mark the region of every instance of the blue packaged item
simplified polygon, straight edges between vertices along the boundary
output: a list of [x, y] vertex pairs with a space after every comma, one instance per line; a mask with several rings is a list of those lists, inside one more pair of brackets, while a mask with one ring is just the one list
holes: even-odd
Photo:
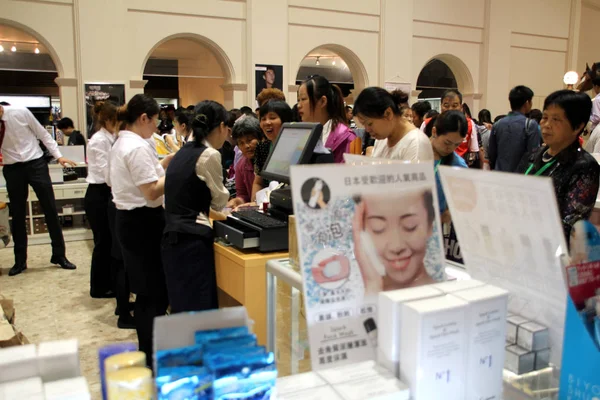
[[156, 379], [157, 392], [158, 400], [212, 400], [213, 396], [213, 391], [212, 387], [213, 375], [208, 372], [205, 368], [193, 366], [185, 366], [181, 367], [169, 367], [160, 369]]
[[247, 357], [266, 354], [266, 350], [264, 346], [255, 346], [251, 347], [241, 347], [226, 349], [222, 349], [212, 350], [204, 353], [203, 357], [203, 361], [204, 365], [216, 363], [224, 363], [229, 361]]
[[274, 366], [274, 353], [262, 353], [264, 354], [247, 355], [236, 357], [231, 356], [227, 357], [214, 357], [207, 359], [207, 363], [205, 366], [215, 377], [215, 379], [230, 375], [240, 374], [244, 374], [248, 371], [253, 371], [272, 370]]
[[202, 347], [203, 352], [210, 352], [215, 350], [228, 349], [233, 349], [237, 347], [252, 347], [257, 345], [256, 335], [252, 334], [247, 334], [242, 336], [212, 340], [204, 344]]
[[156, 353], [156, 363], [158, 369], [169, 367], [190, 366], [202, 366], [202, 349], [200, 345], [193, 345], [191, 346], [165, 350], [158, 350]]
[[262, 399], [269, 399], [275, 386], [277, 375], [277, 371], [273, 352], [262, 355], [250, 357], [241, 357], [236, 361], [212, 364], [209, 369], [214, 369], [215, 378], [213, 382], [214, 400], [237, 399], [251, 399], [255, 400]]
[[596, 346], [600, 349], [600, 316], [596, 316], [594, 319], [595, 335]]
[[199, 331], [195, 332], [195, 344], [203, 344], [209, 341], [214, 340], [231, 337], [243, 336], [249, 334], [248, 327], [244, 326], [236, 327], [219, 329], [213, 330]]

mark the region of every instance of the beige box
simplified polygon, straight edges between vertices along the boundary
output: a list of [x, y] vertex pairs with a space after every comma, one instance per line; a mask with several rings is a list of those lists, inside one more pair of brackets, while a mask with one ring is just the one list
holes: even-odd
[[66, 340], [46, 342], [41, 343], [38, 348], [38, 364], [39, 372], [43, 382], [47, 382], [75, 378], [81, 376], [81, 372], [78, 351], [78, 342], [75, 338], [71, 340]]

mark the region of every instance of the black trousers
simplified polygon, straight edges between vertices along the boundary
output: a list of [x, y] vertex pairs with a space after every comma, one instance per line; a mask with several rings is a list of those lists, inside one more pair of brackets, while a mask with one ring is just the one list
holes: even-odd
[[107, 210], [109, 227], [112, 239], [110, 255], [113, 274], [115, 281], [114, 285], [116, 294], [116, 303], [120, 316], [126, 316], [129, 311], [129, 304], [130, 290], [129, 283], [125, 269], [120, 244], [117, 239], [116, 228], [116, 208], [112, 200], [112, 194], [111, 192]]
[[162, 254], [171, 309], [172, 313], [191, 311], [200, 311], [218, 308], [218, 301], [214, 249], [214, 238], [211, 230], [207, 235], [201, 235], [172, 232], [165, 233], [163, 237]]
[[134, 313], [140, 351], [145, 351], [148, 365], [152, 367], [153, 333], [153, 326], [154, 318], [165, 314], [168, 306], [168, 299], [164, 273], [161, 260], [160, 242], [165, 223], [163, 207], [155, 208], [142, 207], [131, 210], [116, 210], [116, 231], [121, 247], [125, 269], [127, 273], [132, 292], [137, 293]]
[[43, 210], [51, 241], [53, 256], [65, 256], [65, 244], [57, 212], [54, 194], [47, 164], [42, 158], [26, 162], [3, 166], [3, 174], [5, 179], [10, 205], [10, 210], [13, 218], [12, 225], [12, 232], [14, 243], [15, 263], [25, 263], [27, 259], [27, 245], [26, 218], [27, 202], [29, 190], [28, 185], [32, 187]]
[[112, 259], [111, 255], [112, 241], [108, 213], [108, 208], [111, 201], [111, 190], [109, 186], [105, 184], [89, 184], [85, 195], [84, 204], [86, 215], [89, 221], [91, 229], [93, 233], [94, 245], [91, 262], [90, 283], [90, 295], [93, 297], [101, 296], [110, 291], [114, 291], [114, 274], [112, 270]]

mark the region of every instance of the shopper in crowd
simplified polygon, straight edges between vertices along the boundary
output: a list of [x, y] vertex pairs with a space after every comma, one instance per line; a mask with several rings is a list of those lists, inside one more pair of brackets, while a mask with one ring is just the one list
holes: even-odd
[[357, 137], [348, 127], [345, 113], [343, 97], [341, 90], [337, 85], [333, 85], [324, 77], [316, 75], [303, 82], [298, 91], [298, 111], [303, 122], [313, 122], [321, 123], [323, 127], [322, 142], [326, 148], [330, 149], [336, 163], [344, 163], [343, 154], [349, 152], [351, 142]]
[[221, 156], [223, 183], [225, 183], [227, 179], [234, 177], [234, 164], [236, 156], [235, 147], [235, 142], [232, 137], [232, 130], [236, 120], [242, 115], [239, 113], [234, 111], [228, 113], [226, 124], [228, 133], [225, 141], [221, 147], [218, 150]]
[[484, 166], [483, 169], [489, 170], [489, 139], [491, 131], [493, 125], [490, 111], [486, 109], [482, 109], [478, 115], [479, 124], [477, 125], [478, 133], [481, 138], [481, 142], [483, 149], [484, 158], [483, 162]]
[[267, 186], [269, 183], [260, 176], [265, 163], [281, 130], [283, 124], [292, 121], [292, 110], [286, 102], [275, 100], [271, 100], [260, 107], [260, 126], [267, 139], [257, 144], [254, 157], [254, 163], [255, 177], [252, 190], [251, 200], [253, 203], [256, 199], [256, 193]]
[[221, 156], [218, 150], [226, 140], [229, 134], [227, 125], [228, 113], [222, 105], [213, 101], [202, 101], [196, 107], [193, 123], [193, 139], [182, 148], [175, 156], [167, 169], [165, 183], [165, 213], [166, 223], [162, 245], [162, 256], [167, 283], [171, 312], [200, 311], [218, 308], [214, 250], [214, 237], [209, 218], [210, 210], [220, 211], [224, 208], [229, 197], [229, 193], [222, 183]]
[[537, 125], [541, 124], [541, 120], [543, 116], [543, 114], [541, 110], [537, 109], [532, 109], [529, 114], [528, 117], [534, 120], [539, 124]]
[[352, 114], [353, 109], [352, 106], [348, 105], [345, 106], [346, 119], [349, 123], [353, 118], [353, 112]]
[[584, 147], [587, 152], [592, 153], [600, 153], [600, 126], [597, 126], [592, 132], [589, 137]]
[[112, 241], [108, 219], [108, 209], [111, 198], [111, 189], [106, 183], [105, 172], [108, 167], [109, 154], [116, 137], [115, 134], [118, 129], [118, 111], [117, 106], [108, 101], [95, 102], [93, 110], [94, 118], [99, 129], [89, 141], [88, 150], [88, 172], [86, 180], [88, 184], [84, 202], [85, 212], [93, 234], [94, 248], [92, 253], [90, 279], [90, 297], [95, 298], [109, 298], [115, 296], [114, 279], [111, 268], [111, 255]]
[[57, 127], [67, 138], [68, 136], [68, 141], [67, 145], [81, 145], [85, 146], [86, 144], [85, 138], [79, 130], [75, 130], [73, 120], [67, 117], [62, 117], [57, 123]]
[[257, 103], [261, 106], [267, 102], [271, 100], [275, 100], [286, 101], [286, 98], [284, 94], [280, 89], [274, 88], [264, 89], [258, 94], [257, 99]]
[[409, 103], [409, 94], [399, 89], [395, 90], [391, 92], [392, 96], [399, 102], [397, 104], [399, 108], [410, 108]]
[[63, 157], [58, 148], [57, 144], [29, 110], [23, 107], [0, 106], [0, 150], [3, 162], [3, 170], [12, 218], [12, 232], [14, 243], [15, 265], [9, 270], [9, 276], [13, 276], [21, 273], [27, 269], [27, 243], [26, 218], [28, 186], [32, 186], [44, 213], [45, 219], [51, 239], [52, 250], [51, 263], [60, 265], [64, 269], [76, 269], [75, 265], [68, 261], [65, 255], [65, 244], [56, 208], [54, 193], [47, 163], [43, 158], [43, 152], [37, 140], [42, 142], [55, 159], [63, 166], [76, 166], [74, 162]]
[[354, 114], [370, 135], [376, 139], [372, 153], [372, 157], [414, 161], [433, 160], [433, 155], [431, 145], [427, 137], [402, 115], [400, 108], [398, 107], [399, 99], [384, 89], [377, 87], [370, 87], [363, 90], [354, 103]]
[[160, 246], [165, 224], [164, 211], [162, 207], [164, 188], [164, 171], [172, 158], [173, 154], [166, 156], [160, 163], [155, 149], [149, 142], [158, 124], [159, 105], [153, 98], [144, 94], [136, 94], [119, 112], [119, 120], [127, 123], [126, 130], [121, 131], [110, 155], [110, 184], [112, 188], [113, 200], [116, 206], [116, 235], [121, 247], [125, 269], [128, 275], [131, 291], [137, 295], [134, 314], [140, 350], [146, 353], [148, 366], [152, 366], [153, 323], [155, 316], [165, 315], [168, 305], [168, 299], [165, 278], [161, 258]]
[[494, 124], [503, 119], [508, 115], [500, 114], [502, 115], [499, 115], [495, 117], [493, 123], [494, 121]]
[[462, 157], [455, 153], [456, 148], [463, 142], [468, 130], [468, 123], [463, 112], [452, 110], [443, 113], [435, 118], [431, 121], [432, 129], [431, 143], [434, 156], [435, 174], [437, 187], [439, 207], [441, 214], [443, 223], [449, 223], [451, 219], [438, 171], [438, 165], [444, 165], [456, 167], [467, 168], [467, 164]]
[[425, 115], [432, 109], [430, 101], [418, 101], [412, 105], [413, 119], [413, 123], [416, 127], [420, 127], [425, 119]]
[[227, 206], [233, 208], [243, 204], [251, 202], [252, 190], [255, 177], [253, 161], [257, 145], [262, 141], [263, 135], [259, 121], [252, 117], [244, 117], [235, 123], [232, 133], [233, 138], [242, 154], [242, 158], [235, 167], [235, 177], [236, 197], [230, 200]]
[[192, 130], [191, 127], [191, 121], [194, 113], [182, 108], [178, 110], [175, 114], [173, 122], [175, 133], [165, 135], [165, 141], [170, 152], [177, 152], [186, 142]]
[[406, 121], [414, 125], [413, 122], [413, 115], [412, 110], [410, 107], [406, 106], [402, 106], [401, 109], [402, 117], [405, 118]]
[[594, 96], [592, 110], [590, 116], [590, 122], [591, 124], [590, 131], [593, 131], [600, 122], [600, 76], [596, 76], [592, 81], [593, 85], [593, 92]]
[[592, 107], [592, 102], [588, 95], [568, 90], [561, 90], [551, 94], [545, 99], [541, 124], [544, 146], [533, 151], [524, 157], [516, 171], [532, 176], [546, 176], [552, 178], [564, 231], [565, 237], [568, 243], [573, 225], [580, 220], [588, 219], [594, 208], [599, 188], [600, 168], [597, 161], [581, 147], [578, 139], [587, 124]]
[[509, 98], [510, 105], [512, 110], [507, 117], [495, 124], [492, 129], [489, 142], [489, 156], [490, 166], [492, 170], [507, 172], [516, 172], [518, 166], [523, 156], [540, 147], [541, 143], [541, 135], [537, 122], [525, 116], [531, 111], [532, 105], [533, 91], [529, 88], [525, 86], [517, 86], [510, 91]]

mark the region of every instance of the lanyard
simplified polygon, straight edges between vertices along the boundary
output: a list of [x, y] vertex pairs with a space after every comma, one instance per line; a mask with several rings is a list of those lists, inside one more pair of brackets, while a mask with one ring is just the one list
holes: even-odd
[[[542, 174], [544, 172], [551, 166], [555, 163], [556, 160], [555, 159], [545, 164], [544, 166], [534, 173], [534, 176], [538, 176]], [[532, 162], [525, 173], [525, 175], [529, 175], [534, 166], [534, 165]]]
[[434, 165], [434, 175], [437, 174], [438, 170], [438, 167], [441, 163], [441, 159], [439, 162]]

